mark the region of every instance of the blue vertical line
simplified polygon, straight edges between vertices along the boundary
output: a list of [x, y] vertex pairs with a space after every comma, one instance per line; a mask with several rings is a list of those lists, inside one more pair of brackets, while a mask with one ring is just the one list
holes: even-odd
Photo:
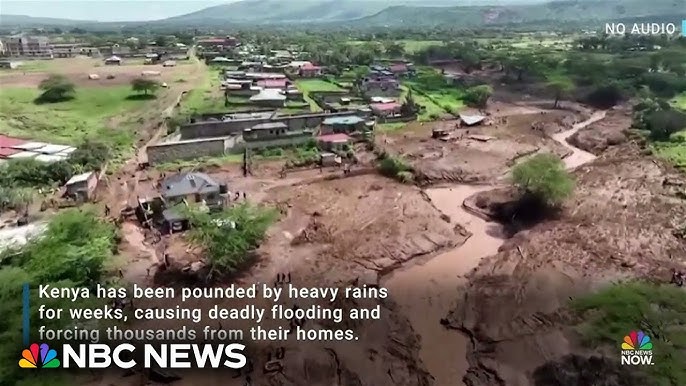
[[23, 283], [23, 324], [22, 322], [23, 329], [23, 341], [24, 347], [28, 347], [30, 340], [30, 292], [29, 283]]

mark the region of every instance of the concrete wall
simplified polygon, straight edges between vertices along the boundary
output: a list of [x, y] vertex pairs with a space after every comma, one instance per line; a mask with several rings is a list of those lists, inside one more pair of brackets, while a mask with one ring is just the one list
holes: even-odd
[[152, 165], [167, 162], [178, 160], [186, 160], [207, 157], [211, 157], [222, 156], [235, 146], [237, 137], [230, 137], [228, 138], [212, 138], [196, 140], [189, 140], [151, 145], [147, 147], [147, 151], [148, 163]]
[[251, 149], [270, 147], [282, 147], [293, 146], [301, 144], [306, 143], [314, 138], [312, 135], [302, 135], [300, 136], [291, 136], [287, 137], [268, 140], [254, 141], [245, 141], [240, 145]]
[[345, 116], [351, 116], [356, 115], [366, 117], [364, 113], [356, 111], [348, 111], [336, 113], [317, 113], [302, 115], [283, 116], [271, 118], [263, 118], [237, 119], [224, 122], [203, 122], [184, 125], [180, 127], [181, 137], [185, 140], [203, 138], [222, 137], [242, 133], [243, 129], [248, 128], [260, 123], [271, 122], [282, 122], [286, 123], [290, 131], [297, 131], [309, 128], [314, 128], [318, 126], [328, 117]]

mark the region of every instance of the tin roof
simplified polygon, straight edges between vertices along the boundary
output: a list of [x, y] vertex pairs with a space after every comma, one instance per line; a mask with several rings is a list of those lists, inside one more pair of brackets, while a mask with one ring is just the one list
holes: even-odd
[[93, 174], [93, 172], [86, 172], [88, 173], [84, 173], [73, 176], [67, 181], [66, 185], [70, 185], [75, 183], [87, 181]]

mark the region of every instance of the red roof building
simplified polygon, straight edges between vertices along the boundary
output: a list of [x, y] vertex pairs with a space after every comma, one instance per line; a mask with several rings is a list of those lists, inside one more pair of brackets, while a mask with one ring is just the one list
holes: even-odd
[[346, 134], [342, 133], [333, 134], [321, 135], [317, 137], [317, 141], [318, 145], [321, 149], [330, 151], [333, 150], [342, 150], [344, 146], [350, 144], [352, 141], [351, 137]]
[[283, 79], [266, 79], [257, 81], [257, 86], [258, 86], [269, 89], [277, 89], [275, 88], [286, 89], [288, 80], [285, 78]]
[[0, 158], [7, 158], [12, 155], [22, 152], [23, 150], [14, 149], [11, 147], [21, 145], [28, 142], [28, 141], [22, 139], [6, 136], [0, 134]]
[[316, 66], [310, 63], [307, 63], [300, 67], [299, 71], [299, 75], [302, 77], [314, 77], [321, 76], [322, 74], [322, 67], [318, 66]]
[[401, 109], [402, 105], [398, 103], [394, 102], [388, 103], [373, 103], [369, 105], [370, 108], [375, 115], [380, 116], [389, 116], [398, 115], [401, 113]]
[[394, 73], [397, 74], [404, 74], [408, 72], [408, 66], [405, 64], [401, 64], [403, 63], [399, 64], [395, 64], [390, 66], [389, 70]]

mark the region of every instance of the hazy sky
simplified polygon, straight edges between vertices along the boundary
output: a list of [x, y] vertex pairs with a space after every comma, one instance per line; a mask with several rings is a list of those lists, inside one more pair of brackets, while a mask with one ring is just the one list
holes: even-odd
[[114, 21], [140, 21], [161, 19], [193, 12], [211, 6], [233, 2], [238, 0], [123, 0], [119, 1], [111, 0], [0, 0], [0, 14], [25, 15], [37, 17], [46, 17], [79, 20]]

